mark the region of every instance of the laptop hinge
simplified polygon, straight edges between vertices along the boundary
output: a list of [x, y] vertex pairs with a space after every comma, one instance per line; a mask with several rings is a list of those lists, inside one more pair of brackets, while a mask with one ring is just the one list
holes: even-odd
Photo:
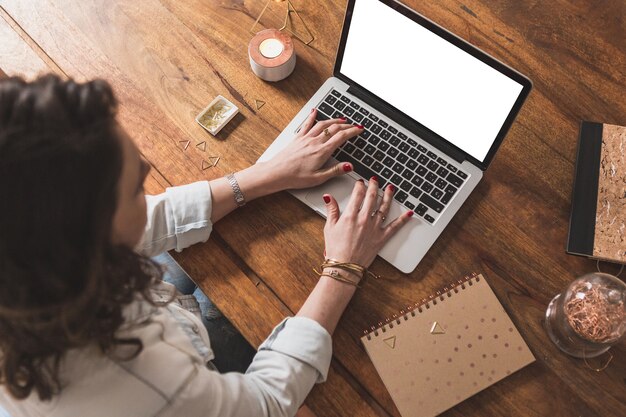
[[459, 163], [465, 162], [466, 158], [465, 153], [447, 144], [444, 139], [435, 134], [416, 122], [394, 110], [388, 105], [381, 100], [374, 97], [359, 87], [351, 85], [347, 91], [351, 94], [362, 100], [389, 118], [393, 120], [433, 146], [452, 158]]

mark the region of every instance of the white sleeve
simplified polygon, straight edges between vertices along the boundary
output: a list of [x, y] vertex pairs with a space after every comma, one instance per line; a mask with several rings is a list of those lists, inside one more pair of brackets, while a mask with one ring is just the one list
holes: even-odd
[[170, 417], [183, 415], [187, 417], [249, 417], [256, 416], [289, 417], [294, 416], [315, 383], [324, 382], [327, 376], [332, 354], [331, 335], [316, 321], [302, 317], [287, 318], [276, 327], [266, 341], [262, 344], [245, 374], [237, 373], [221, 374], [198, 365], [194, 375], [167, 408], [160, 415]]
[[147, 208], [147, 223], [143, 238], [136, 248], [138, 252], [148, 256], [153, 256], [174, 249], [178, 251], [199, 242], [207, 241], [212, 229], [211, 217], [212, 205], [210, 187], [208, 181], [201, 181], [182, 186], [167, 188], [164, 193], [154, 196], [146, 196]]

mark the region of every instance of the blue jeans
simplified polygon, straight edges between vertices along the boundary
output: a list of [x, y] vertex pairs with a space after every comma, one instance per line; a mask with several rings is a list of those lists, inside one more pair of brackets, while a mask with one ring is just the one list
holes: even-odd
[[200, 306], [202, 320], [209, 334], [212, 348], [215, 355], [214, 364], [221, 373], [230, 372], [245, 372], [256, 353], [254, 349], [202, 291], [168, 253], [164, 253], [152, 258], [159, 263], [166, 266], [166, 271], [163, 277], [164, 281], [172, 284], [184, 295], [193, 294]]

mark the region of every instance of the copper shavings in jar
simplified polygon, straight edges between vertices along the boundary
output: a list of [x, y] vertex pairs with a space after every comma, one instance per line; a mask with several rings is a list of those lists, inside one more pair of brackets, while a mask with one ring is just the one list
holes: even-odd
[[574, 297], [567, 301], [564, 306], [565, 315], [569, 323], [576, 332], [582, 337], [593, 342], [600, 343], [606, 343], [620, 337], [619, 332], [614, 323], [620, 323], [626, 319], [624, 316], [624, 303], [621, 299], [614, 303], [606, 302], [600, 290], [607, 289], [596, 286], [592, 286], [587, 283], [578, 283], [572, 290]]

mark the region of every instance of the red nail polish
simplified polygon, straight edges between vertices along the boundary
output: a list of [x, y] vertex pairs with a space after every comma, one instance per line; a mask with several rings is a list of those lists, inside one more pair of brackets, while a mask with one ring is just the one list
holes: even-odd
[[346, 121], [348, 119], [344, 117], [340, 117], [339, 119], [343, 121]]
[[407, 212], [408, 217], [412, 217], [414, 214], [415, 213], [411, 210]]
[[373, 176], [369, 179], [375, 181], [377, 182], [378, 180], [376, 176]]
[[325, 196], [324, 194], [323, 199], [326, 204], [330, 203], [331, 199], [330, 196], [326, 195]]
[[360, 129], [364, 129], [364, 126], [359, 124], [355, 125], [355, 126]]
[[396, 188], [393, 184], [389, 184], [388, 187], [392, 193], [395, 192]]
[[346, 172], [351, 172], [352, 170], [352, 168], [350, 164], [347, 163], [343, 165], [343, 171]]

